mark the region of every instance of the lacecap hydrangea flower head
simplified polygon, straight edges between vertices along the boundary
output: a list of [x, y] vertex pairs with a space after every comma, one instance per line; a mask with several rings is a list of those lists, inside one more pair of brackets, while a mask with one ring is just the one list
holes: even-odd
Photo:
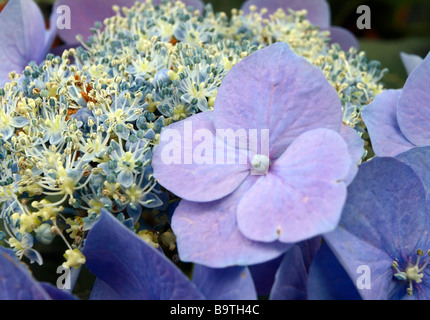
[[[22, 69], [9, 74], [8, 80], [0, 90], [0, 181], [1, 218], [6, 226], [0, 237], [6, 246], [13, 248], [18, 257], [42, 264], [44, 259], [35, 248], [35, 244], [50, 245], [57, 236], [67, 244], [65, 267], [77, 268], [91, 260], [91, 254], [84, 250], [87, 237], [106, 209], [131, 231], [158, 250], [176, 250], [175, 237], [171, 229], [171, 213], [181, 194], [177, 186], [170, 185], [158, 169], [155, 179], [153, 154], [163, 149], [162, 128], [180, 128], [188, 118], [194, 130], [201, 128], [206, 137], [213, 137], [215, 128], [257, 130], [258, 136], [247, 135], [246, 142], [265, 137], [264, 132], [268, 129], [269, 144], [257, 144], [244, 162], [219, 169], [215, 166], [195, 166], [196, 174], [208, 172], [208, 176], [202, 178], [198, 195], [184, 189], [183, 199], [173, 221], [179, 231], [185, 206], [203, 206], [220, 224], [218, 242], [210, 242], [210, 249], [217, 253], [208, 265], [224, 265], [258, 263], [280, 255], [296, 242], [332, 229], [337, 223], [346, 193], [345, 187], [352, 179], [363, 154], [362, 143], [356, 130], [362, 132], [361, 110], [383, 89], [379, 81], [384, 73], [374, 61], [367, 61], [364, 53], [351, 49], [346, 52], [336, 45], [329, 45], [329, 33], [321, 30], [306, 20], [306, 11], [277, 12], [265, 19], [262, 12], [245, 13], [234, 9], [230, 18], [224, 13], [215, 13], [209, 4], [197, 10], [180, 2], [165, 2], [155, 6], [150, 2], [140, 2], [129, 8], [112, 7], [113, 16], [95, 24], [87, 41], [77, 48], [64, 51], [59, 57], [49, 53], [42, 62], [31, 62]], [[0, 20], [7, 18], [11, 33], [19, 20], [13, 18], [23, 14], [22, 0], [11, 0], [7, 6], [16, 6], [14, 11], [1, 11]], [[307, 220], [306, 230], [302, 230], [298, 215], [289, 223], [290, 216], [283, 216], [284, 205], [310, 214], [316, 221]], [[199, 233], [178, 233], [184, 260], [196, 241], [186, 243], [185, 238]], [[179, 165], [167, 180], [190, 179]], [[240, 197], [243, 207], [256, 206], [248, 217], [245, 209], [231, 215]], [[243, 150], [227, 143], [221, 147], [243, 156]], [[320, 186], [330, 201], [317, 201]], [[218, 226], [199, 222], [201, 232]], [[224, 245], [232, 247], [230, 254], [220, 257]], [[291, 192], [268, 194], [280, 188], [290, 188]], [[295, 185], [291, 181], [300, 182], [299, 194], [294, 195]], [[14, 55], [8, 46], [1, 54]], [[202, 238], [200, 245], [206, 248], [209, 240]], [[225, 178], [228, 182], [217, 185]]]

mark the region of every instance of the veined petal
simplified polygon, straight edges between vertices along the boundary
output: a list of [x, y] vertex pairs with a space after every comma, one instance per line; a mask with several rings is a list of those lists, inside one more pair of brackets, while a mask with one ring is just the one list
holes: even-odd
[[[152, 164], [154, 171], [154, 176], [161, 185], [181, 198], [191, 201], [205, 202], [219, 199], [233, 192], [250, 173], [250, 168], [247, 151], [233, 148], [217, 137], [212, 120], [212, 111], [197, 114], [183, 121], [172, 124], [162, 131], [159, 144], [156, 148], [153, 157]], [[246, 146], [248, 140], [244, 140]]]
[[358, 171], [358, 165], [360, 164], [361, 160], [364, 155], [364, 141], [360, 136], [357, 131], [347, 125], [343, 124], [342, 125], [339, 133], [348, 145], [348, 149], [351, 156], [351, 167], [348, 175], [344, 182], [349, 185], [356, 175]]
[[402, 132], [406, 137], [410, 141], [414, 144], [419, 146], [430, 145], [430, 92], [428, 89], [428, 84], [430, 81], [430, 54], [428, 54], [426, 58], [418, 65], [408, 77], [398, 101], [397, 112], [397, 119]]
[[21, 128], [28, 124], [29, 123], [28, 119], [22, 116], [11, 117], [10, 125], [11, 125], [16, 128]]
[[257, 296], [254, 284], [250, 273], [248, 267], [234, 267], [217, 269], [211, 268], [196, 264], [193, 269], [193, 277], [192, 281], [208, 300], [256, 300]]
[[15, 0], [8, 2], [0, 14], [0, 87], [4, 85], [8, 81], [8, 74], [13, 71], [21, 73], [27, 64], [31, 61], [41, 62], [48, 50], [45, 39], [45, 22], [41, 11], [36, 3], [32, 0]]
[[400, 154], [396, 156], [396, 160], [397, 159], [410, 166], [421, 180], [425, 188], [428, 199], [430, 199], [429, 195], [430, 189], [430, 169], [429, 171], [430, 163], [430, 146], [425, 147], [415, 147], [410, 150]]
[[90, 300], [124, 300], [127, 298], [122, 298], [120, 293], [117, 292], [113, 289], [107, 284], [98, 278], [97, 278], [91, 291]]
[[310, 267], [307, 282], [307, 296], [308, 300], [361, 300], [361, 297], [351, 279], [330, 249], [327, 244], [323, 244], [317, 253]]
[[243, 236], [238, 229], [236, 222], [236, 215], [237, 205], [243, 195], [260, 176], [249, 176], [235, 192], [220, 200], [207, 203], [199, 203], [182, 200], [174, 213], [172, 220], [172, 228], [177, 237], [178, 250], [181, 260], [193, 262], [215, 268], [219, 268], [237, 265], [249, 265], [261, 263], [274, 259], [290, 248], [292, 244], [283, 244], [279, 242], [265, 243], [252, 241]]
[[423, 61], [423, 58], [417, 55], [413, 54], [408, 54], [404, 52], [400, 52], [401, 59], [408, 75], [410, 75], [415, 68]]
[[276, 273], [274, 283], [270, 295], [270, 300], [306, 300], [307, 296], [307, 283], [309, 268], [314, 257], [321, 245], [321, 237], [316, 237], [308, 241], [301, 242], [285, 253], [282, 261]]
[[332, 231], [338, 224], [344, 203], [346, 199], [346, 185], [344, 181], [350, 169], [351, 159], [346, 143], [337, 132], [325, 129], [317, 129], [305, 133], [297, 138], [280, 158], [273, 162], [267, 174], [261, 177], [244, 195], [240, 201], [237, 211], [237, 218], [239, 229], [247, 238], [257, 241], [271, 242], [277, 240], [286, 243], [292, 243], [308, 239], [326, 232]]
[[375, 154], [382, 157], [386, 156], [393, 157], [414, 147], [414, 144], [407, 139], [402, 132], [397, 121], [397, 115], [396, 113], [398, 100], [402, 90], [386, 90], [375, 97], [374, 101], [364, 108], [362, 112], [362, 117], [367, 127]]
[[270, 159], [275, 159], [281, 156], [290, 143], [301, 134], [307, 131], [318, 128], [325, 128], [338, 131], [342, 122], [342, 107], [338, 96], [321, 71], [302, 58], [295, 54], [286, 43], [279, 42], [255, 52], [234, 66], [224, 79], [219, 89], [214, 107], [214, 124], [217, 129], [225, 129], [230, 128], [234, 130], [246, 129], [269, 130]]
[[0, 263], [2, 267], [0, 269], [0, 296], [1, 300], [49, 300], [50, 298], [48, 294], [43, 289], [31, 276], [25, 266], [14, 257], [14, 253], [10, 250], [0, 247]]
[[133, 175], [131, 171], [126, 170], [122, 170], [118, 175], [118, 181], [123, 187], [128, 188], [132, 185], [133, 181]]
[[[395, 159], [382, 157], [373, 159], [361, 165], [358, 175], [348, 189], [348, 197], [339, 226], [335, 231], [325, 234], [324, 238], [355, 284], [361, 274], [356, 272], [360, 266], [367, 266], [371, 275], [371, 288], [363, 288], [358, 291], [364, 299], [390, 299], [392, 293], [390, 289], [393, 282], [398, 281], [394, 277], [395, 271], [392, 266], [393, 261], [398, 261], [399, 265], [408, 265], [411, 254], [415, 255], [417, 249], [429, 247], [430, 241], [428, 233], [430, 221], [427, 207], [425, 191], [422, 183], [410, 167]], [[408, 283], [405, 283], [401, 293], [405, 297]]]
[[124, 226], [107, 211], [102, 210], [100, 219], [89, 232], [83, 252], [87, 260], [86, 265], [93, 274], [110, 287], [123, 299], [165, 300], [172, 299], [202, 299], [203, 297], [195, 287], [177, 267], [159, 252], [147, 244]]
[[74, 297], [65, 292], [61, 291], [49, 284], [40, 283], [35, 280], [30, 273], [27, 267], [16, 258], [12, 250], [0, 246], [0, 300], [35, 300], [68, 299], [74, 299]]
[[250, 271], [252, 275], [257, 292], [258, 296], [267, 296], [270, 294], [275, 278], [276, 273], [282, 260], [283, 260], [283, 256], [279, 256], [278, 258], [259, 264], [254, 265], [250, 267]]

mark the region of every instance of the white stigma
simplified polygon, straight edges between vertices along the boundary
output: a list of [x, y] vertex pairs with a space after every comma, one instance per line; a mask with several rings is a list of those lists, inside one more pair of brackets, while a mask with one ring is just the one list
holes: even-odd
[[265, 155], [259, 154], [255, 154], [257, 155], [254, 155], [251, 161], [252, 170], [257, 174], [264, 175], [267, 173], [270, 165], [270, 159]]

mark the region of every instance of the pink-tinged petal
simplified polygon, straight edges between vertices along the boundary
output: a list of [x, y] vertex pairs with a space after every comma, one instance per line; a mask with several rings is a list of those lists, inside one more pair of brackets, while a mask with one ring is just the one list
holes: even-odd
[[362, 118], [368, 130], [373, 149], [376, 155], [382, 157], [382, 156], [393, 157], [414, 147], [414, 146], [404, 135], [401, 130], [397, 121], [396, 109], [401, 90], [387, 90], [376, 96], [373, 102], [366, 106], [362, 112]]
[[45, 22], [41, 11], [36, 3], [32, 0], [16, 0], [9, 1], [0, 14], [0, 86], [3, 86], [8, 80], [8, 74], [13, 71], [21, 73], [27, 64], [31, 61], [41, 62], [46, 54], [47, 50], [45, 39]]
[[239, 229], [247, 238], [257, 241], [271, 242], [277, 240], [286, 243], [299, 242], [332, 230], [337, 226], [346, 197], [346, 185], [344, 180], [350, 169], [351, 159], [346, 142], [342, 138], [337, 132], [325, 129], [317, 129], [305, 133], [297, 138], [280, 158], [273, 163], [265, 176], [261, 176], [251, 189], [246, 192], [238, 205], [237, 218]]
[[342, 107], [338, 96], [335, 90], [328, 82], [323, 73], [304, 59], [295, 54], [286, 43], [279, 42], [268, 47], [257, 51], [234, 66], [224, 79], [219, 89], [214, 107], [214, 124], [217, 129], [231, 128], [235, 130], [245, 128], [261, 130], [269, 130], [270, 158], [275, 159], [279, 157], [293, 140], [306, 131], [318, 128], [325, 128], [338, 131], [342, 121]]
[[399, 98], [397, 110], [397, 117], [399, 125], [403, 133], [409, 141], [419, 146], [430, 145], [430, 92], [428, 84], [430, 83], [430, 54], [428, 54], [426, 58], [417, 66], [409, 76], [404, 86], [402, 93]]
[[242, 5], [242, 9], [245, 13], [249, 13], [249, 7], [254, 4], [258, 8], [264, 8], [268, 9], [266, 16], [275, 12], [277, 9], [282, 8], [286, 12], [291, 9], [296, 11], [306, 9], [308, 13], [307, 18], [312, 24], [317, 25], [323, 27], [329, 27], [331, 19], [331, 14], [329, 4], [324, 0], [248, 0]]
[[[208, 111], [193, 116], [164, 128], [159, 139], [159, 144], [155, 150], [152, 161], [152, 166], [154, 170], [154, 176], [163, 187], [184, 199], [191, 201], [204, 202], [213, 201], [226, 196], [235, 190], [250, 173], [250, 166], [248, 162], [248, 155], [246, 150], [236, 150], [216, 137], [216, 132], [212, 120], [212, 112]], [[225, 157], [221, 158], [222, 153]]]
[[417, 55], [404, 53], [405, 52], [400, 52], [401, 59], [404, 66], [408, 75], [410, 75], [415, 68], [423, 61], [423, 58]]
[[330, 42], [331, 44], [336, 43], [338, 43], [342, 49], [343, 50], [347, 52], [352, 47], [358, 50], [360, 46], [359, 47], [359, 42], [358, 40], [352, 32], [344, 28], [335, 26], [332, 26], [326, 29], [330, 31], [330, 37], [331, 41]]
[[345, 182], [348, 186], [352, 182], [358, 171], [358, 165], [360, 164], [365, 152], [364, 149], [364, 142], [363, 140], [357, 131], [347, 125], [343, 124], [342, 125], [339, 133], [348, 145], [348, 150], [352, 159], [351, 164], [350, 170]]
[[208, 203], [199, 203], [182, 200], [175, 212], [172, 219], [172, 228], [177, 238], [179, 256], [181, 260], [200, 264], [215, 268], [227, 267], [238, 265], [249, 265], [261, 263], [274, 259], [290, 248], [292, 244], [283, 244], [279, 242], [265, 243], [252, 241], [243, 236], [238, 229], [236, 222], [236, 213], [237, 205], [243, 195], [259, 177], [255, 176], [249, 176], [237, 190], [227, 197], [220, 200]]

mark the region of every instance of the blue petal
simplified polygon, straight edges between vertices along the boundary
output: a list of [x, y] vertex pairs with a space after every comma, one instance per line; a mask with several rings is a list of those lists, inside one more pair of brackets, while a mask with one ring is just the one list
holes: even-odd
[[98, 278], [97, 278], [92, 289], [90, 297], [90, 300], [122, 300], [122, 299], [121, 295], [114, 290], [108, 285], [104, 282]]
[[138, 220], [139, 219], [142, 212], [142, 207], [139, 203], [133, 204], [132, 203], [127, 206], [127, 214], [130, 216], [134, 223], [135, 224]]
[[16, 128], [21, 128], [28, 124], [29, 123], [28, 119], [22, 116], [16, 116], [11, 119], [10, 125], [11, 125]]
[[157, 208], [163, 205], [163, 203], [159, 198], [158, 196], [153, 193], [149, 193], [144, 196], [144, 197], [140, 202], [144, 207], [149, 208]]
[[423, 58], [417, 55], [412, 54], [408, 54], [404, 52], [400, 52], [401, 59], [408, 75], [412, 73], [412, 72], [423, 60]]
[[355, 35], [347, 29], [340, 27], [334, 26], [332, 26], [326, 29], [330, 31], [330, 40], [331, 38], [330, 44], [337, 43], [339, 44], [342, 49], [346, 52], [348, 52], [351, 47], [352, 47], [358, 50], [359, 48], [359, 42]]
[[193, 281], [207, 299], [212, 300], [256, 300], [257, 296], [254, 284], [250, 273], [248, 267], [232, 267], [220, 269], [211, 268], [201, 265], [195, 265], [193, 273]]
[[269, 295], [274, 282], [275, 276], [280, 264], [283, 259], [283, 254], [277, 258], [264, 263], [262, 263], [250, 266], [249, 268], [252, 275], [257, 292], [258, 296], [265, 296]]
[[87, 260], [86, 266], [97, 277], [118, 293], [118, 298], [125, 299], [163, 300], [174, 299], [204, 299], [201, 294], [179, 269], [159, 252], [155, 250], [126, 228], [110, 214], [106, 210], [102, 210], [100, 219], [90, 231], [86, 240], [83, 252]]
[[[363, 288], [358, 291], [364, 299], [391, 299], [395, 293], [390, 289], [399, 282], [393, 276], [392, 263], [396, 258], [402, 269], [406, 268], [411, 259], [415, 260], [417, 249], [430, 248], [430, 240], [428, 234], [430, 227], [430, 216], [428, 211], [425, 191], [421, 181], [409, 166], [393, 158], [375, 158], [360, 166], [358, 175], [348, 189], [348, 196], [340, 223], [335, 231], [325, 234], [324, 238], [353, 281], [358, 281], [362, 274], [357, 271], [364, 266], [369, 269], [371, 277], [371, 288]], [[424, 290], [414, 290], [415, 299], [429, 296], [429, 277], [423, 277], [423, 283], [419, 285]], [[407, 282], [404, 282], [403, 292], [406, 297]]]
[[414, 144], [409, 141], [404, 135], [399, 125], [397, 117], [397, 104], [398, 100], [401, 95], [401, 90], [386, 90], [376, 96], [374, 100], [362, 110], [362, 118], [367, 127], [372, 143], [373, 150], [377, 156], [384, 157], [393, 157], [414, 147]]
[[32, 0], [16, 0], [9, 1], [0, 14], [0, 88], [8, 81], [8, 73], [14, 71], [21, 73], [26, 65], [31, 61], [41, 62], [48, 49], [48, 44], [45, 38], [45, 25], [43, 15], [37, 4]]
[[56, 294], [56, 290], [48, 285], [38, 283], [31, 275], [28, 269], [15, 256], [12, 250], [0, 246], [0, 300], [45, 300], [56, 299], [60, 297], [60, 295], [64, 298], [68, 296], [69, 300], [74, 298], [66, 294], [60, 293]]
[[310, 268], [307, 285], [307, 296], [309, 300], [361, 300], [361, 298], [351, 279], [336, 258], [328, 246], [324, 244], [317, 253]]
[[307, 297], [307, 291], [306, 287], [307, 283], [309, 268], [312, 261], [321, 244], [321, 237], [315, 237], [314, 239], [300, 243], [285, 253], [284, 257], [277, 271], [272, 289], [270, 295], [270, 300], [305, 300]]
[[430, 166], [430, 147], [416, 147], [395, 157], [397, 159], [405, 163], [411, 167], [420, 179], [423, 184], [427, 194], [427, 199], [430, 189], [430, 172], [429, 168]]
[[120, 172], [118, 176], [118, 182], [125, 188], [127, 188], [131, 186], [133, 182], [133, 176], [132, 172], [123, 170], [123, 171]]
[[41, 283], [41, 285], [46, 292], [50, 297], [51, 299], [56, 300], [76, 300], [76, 298], [68, 293], [55, 287], [48, 283]]
[[63, 136], [61, 132], [55, 132], [50, 135], [49, 143], [52, 145], [56, 145], [63, 141]]

